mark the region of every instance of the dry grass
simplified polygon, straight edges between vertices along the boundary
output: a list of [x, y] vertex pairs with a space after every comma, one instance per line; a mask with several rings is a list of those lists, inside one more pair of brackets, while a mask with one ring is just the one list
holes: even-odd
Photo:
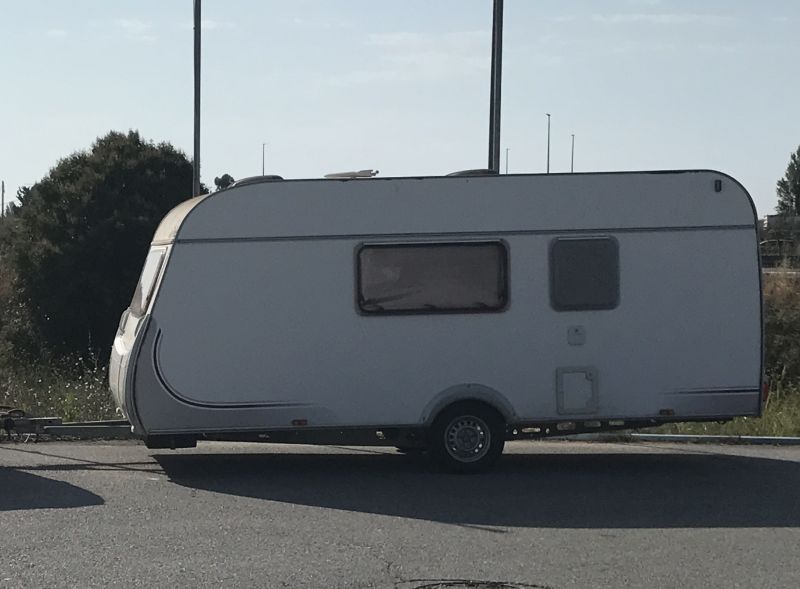
[[79, 421], [114, 418], [115, 410], [108, 387], [107, 368], [94, 361], [89, 361], [79, 358], [70, 366], [53, 367], [37, 366], [16, 367], [10, 371], [5, 371], [0, 382], [0, 404], [22, 409], [32, 416], [52, 416], [61, 417], [66, 421]]
[[764, 312], [765, 328], [766, 370], [771, 382], [776, 389], [800, 384], [800, 275], [788, 272], [779, 272], [765, 275], [763, 280]]

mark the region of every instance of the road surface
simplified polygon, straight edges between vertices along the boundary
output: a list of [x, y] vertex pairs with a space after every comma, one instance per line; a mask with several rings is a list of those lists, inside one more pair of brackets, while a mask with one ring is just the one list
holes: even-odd
[[474, 476], [440, 474], [430, 464], [386, 449], [202, 443], [195, 449], [150, 451], [135, 442], [12, 444], [0, 443], [0, 587], [266, 587], [440, 589], [448, 587], [501, 588], [740, 587], [800, 587], [800, 447], [769, 447], [559, 442], [512, 442], [495, 472]]

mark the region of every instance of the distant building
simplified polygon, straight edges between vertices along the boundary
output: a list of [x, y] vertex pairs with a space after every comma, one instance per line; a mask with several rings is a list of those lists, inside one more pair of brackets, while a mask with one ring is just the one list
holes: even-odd
[[770, 215], [766, 215], [762, 220], [762, 227], [766, 230], [772, 231], [777, 230], [783, 230], [796, 231], [800, 232], [800, 216], [792, 216], [774, 214]]
[[785, 264], [796, 267], [800, 261], [800, 216], [776, 215], [767, 215], [759, 222], [760, 244], [760, 250], [763, 267], [773, 267]]

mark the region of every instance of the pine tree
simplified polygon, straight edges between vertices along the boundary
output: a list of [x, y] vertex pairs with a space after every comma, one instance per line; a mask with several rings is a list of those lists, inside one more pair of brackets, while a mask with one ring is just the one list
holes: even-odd
[[778, 203], [776, 208], [777, 214], [788, 216], [796, 216], [800, 215], [800, 146], [797, 151], [791, 154], [790, 159], [785, 176], [777, 182], [777, 187]]

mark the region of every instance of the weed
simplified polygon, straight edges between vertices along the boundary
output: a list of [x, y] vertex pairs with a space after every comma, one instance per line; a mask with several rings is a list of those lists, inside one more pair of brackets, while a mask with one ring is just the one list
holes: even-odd
[[108, 387], [107, 367], [93, 359], [78, 358], [69, 365], [47, 366], [20, 366], [10, 369], [6, 368], [0, 381], [0, 404], [20, 408], [34, 416], [54, 416], [61, 417], [66, 421], [77, 421], [114, 418], [115, 410]]

